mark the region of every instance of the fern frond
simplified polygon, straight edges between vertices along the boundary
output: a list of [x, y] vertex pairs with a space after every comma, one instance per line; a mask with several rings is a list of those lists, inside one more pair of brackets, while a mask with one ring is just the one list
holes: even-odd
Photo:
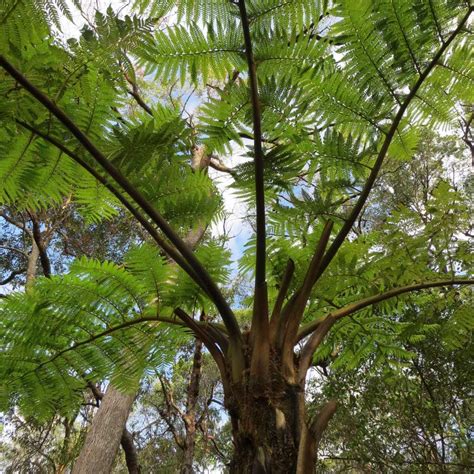
[[[67, 412], [81, 403], [83, 390], [88, 380], [99, 380], [110, 377], [121, 389], [131, 388], [146, 367], [161, 368], [171, 363], [174, 353], [166, 346], [172, 338], [177, 342], [183, 337], [182, 333], [145, 320], [139, 324], [132, 324], [156, 304], [156, 290], [148, 286], [149, 276], [141, 270], [140, 258], [135, 251], [128, 258], [133, 274], [116, 264], [85, 259], [78, 260], [71, 267], [69, 275], [48, 279], [39, 279], [34, 289], [26, 295], [18, 293], [10, 296], [0, 304], [1, 321], [0, 331], [4, 344], [0, 354], [2, 379], [9, 382], [2, 384], [1, 391], [7, 403], [14, 401], [27, 411], [34, 409], [39, 417], [48, 415], [53, 411]], [[113, 330], [115, 325], [124, 329]]]
[[187, 81], [194, 83], [206, 84], [210, 78], [222, 80], [236, 70], [243, 70], [245, 66], [243, 55], [242, 40], [238, 29], [230, 30], [219, 23], [214, 26], [208, 24], [204, 30], [195, 23], [191, 23], [186, 27], [177, 25], [156, 33], [153, 40], [144, 42], [137, 51], [138, 56], [145, 61], [149, 72], [171, 83], [179, 79], [183, 85]]

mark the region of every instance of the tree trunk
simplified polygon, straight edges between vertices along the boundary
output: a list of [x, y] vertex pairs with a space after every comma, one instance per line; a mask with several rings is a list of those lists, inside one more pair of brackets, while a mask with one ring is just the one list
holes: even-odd
[[226, 398], [226, 405], [231, 417], [234, 443], [234, 452], [230, 468], [231, 473], [245, 474], [250, 473], [283, 473], [288, 474], [296, 472], [302, 422], [301, 418], [304, 411], [303, 398], [300, 387], [281, 381], [273, 384], [261, 395], [261, 389], [253, 387], [250, 383], [235, 384], [232, 388], [231, 396]]
[[83, 447], [73, 467], [72, 474], [110, 474], [124, 431], [124, 428], [136, 394], [130, 393], [125, 394], [112, 387], [110, 384], [99, 408], [94, 417]]
[[134, 443], [132, 434], [125, 428], [122, 435], [121, 441], [121, 445], [125, 453], [126, 463], [129, 474], [140, 474], [140, 468], [137, 451]]
[[324, 432], [336, 410], [336, 402], [332, 400], [326, 403], [315, 417], [309, 421], [305, 406], [305, 384], [289, 383], [278, 368], [277, 357], [273, 357], [271, 365], [271, 382], [262, 386], [260, 381], [249, 377], [238, 383], [234, 383], [225, 395], [225, 404], [231, 418], [234, 450], [230, 466], [230, 474], [310, 474], [314, 472], [319, 444]]
[[[183, 453], [184, 457], [183, 467], [181, 469], [181, 474], [193, 474], [193, 466], [197, 427], [196, 418], [196, 407], [199, 393], [202, 367], [202, 340], [196, 339], [195, 344], [192, 369], [188, 389], [186, 407], [186, 412], [184, 419], [186, 433]], [[205, 320], [204, 316], [201, 316], [201, 321]]]
[[37, 265], [40, 254], [39, 249], [34, 239], [32, 237], [32, 246], [31, 251], [28, 257], [28, 261], [26, 275], [26, 284], [25, 286], [27, 291], [33, 285], [36, 277], [37, 271]]

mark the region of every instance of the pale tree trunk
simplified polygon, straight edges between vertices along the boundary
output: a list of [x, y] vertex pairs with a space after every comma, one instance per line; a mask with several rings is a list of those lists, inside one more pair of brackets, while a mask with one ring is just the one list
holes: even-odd
[[37, 269], [37, 265], [40, 253], [38, 246], [32, 237], [32, 246], [30, 254], [28, 256], [28, 261], [26, 275], [26, 282], [25, 287], [27, 291], [33, 284], [36, 277]]
[[110, 474], [123, 435], [126, 422], [132, 407], [135, 396], [135, 393], [123, 393], [110, 385], [109, 386], [97, 412], [94, 417], [83, 447], [73, 467], [72, 474]]

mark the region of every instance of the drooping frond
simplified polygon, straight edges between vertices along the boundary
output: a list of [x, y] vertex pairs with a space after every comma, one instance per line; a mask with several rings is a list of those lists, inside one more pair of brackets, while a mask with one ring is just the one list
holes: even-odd
[[160, 323], [155, 319], [160, 309], [159, 299], [168, 279], [166, 266], [158, 259], [152, 269], [143, 269], [143, 250], [135, 249], [127, 258], [127, 270], [111, 263], [82, 259], [75, 262], [66, 276], [39, 280], [34, 290], [26, 294], [13, 294], [3, 301], [0, 307], [2, 318], [1, 330], [3, 344], [0, 356], [3, 385], [1, 391], [3, 405], [12, 401], [40, 416], [55, 410], [66, 412], [81, 401], [86, 382], [111, 378], [116, 385], [125, 389], [134, 385], [145, 369], [158, 370], [171, 362], [174, 354], [171, 342], [177, 343], [183, 334]]

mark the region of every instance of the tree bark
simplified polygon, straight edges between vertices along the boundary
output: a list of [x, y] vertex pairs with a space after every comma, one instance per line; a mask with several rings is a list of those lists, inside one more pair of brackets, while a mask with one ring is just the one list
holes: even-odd
[[231, 418], [233, 431], [234, 451], [229, 471], [233, 474], [268, 473], [280, 473], [290, 474], [296, 472], [302, 423], [301, 414], [305, 411], [301, 405], [304, 401], [299, 386], [288, 384], [281, 380], [268, 389], [265, 396], [261, 396], [260, 386], [255, 392], [251, 383], [240, 384], [232, 389], [231, 399], [227, 398], [226, 402]]
[[[184, 419], [186, 433], [183, 453], [184, 457], [183, 465], [181, 469], [181, 474], [193, 474], [193, 469], [194, 453], [195, 449], [197, 425], [196, 420], [196, 409], [199, 393], [202, 369], [202, 340], [196, 339], [195, 344], [192, 369], [187, 394], [186, 411]], [[203, 316], [200, 321], [204, 320]]]
[[123, 393], [109, 385], [99, 409], [94, 417], [83, 447], [73, 467], [72, 474], [108, 474], [111, 472], [116, 455], [124, 432], [124, 428], [135, 397], [135, 393]]
[[309, 474], [314, 472], [320, 440], [328, 424], [336, 409], [336, 402], [329, 401], [311, 423], [306, 421], [304, 390], [301, 386], [283, 382], [270, 388], [264, 397], [260, 397], [261, 389], [254, 390], [251, 383], [234, 388], [231, 400], [226, 400], [232, 423], [233, 430], [234, 452], [230, 467], [230, 474]]
[[32, 246], [31, 251], [28, 257], [27, 269], [26, 274], [26, 282], [25, 286], [27, 291], [32, 286], [36, 277], [38, 260], [40, 255], [39, 249], [34, 239], [32, 237]]
[[134, 443], [132, 434], [125, 428], [122, 435], [121, 440], [121, 445], [123, 449], [125, 454], [126, 462], [129, 474], [140, 474], [141, 471], [138, 459], [138, 454]]

